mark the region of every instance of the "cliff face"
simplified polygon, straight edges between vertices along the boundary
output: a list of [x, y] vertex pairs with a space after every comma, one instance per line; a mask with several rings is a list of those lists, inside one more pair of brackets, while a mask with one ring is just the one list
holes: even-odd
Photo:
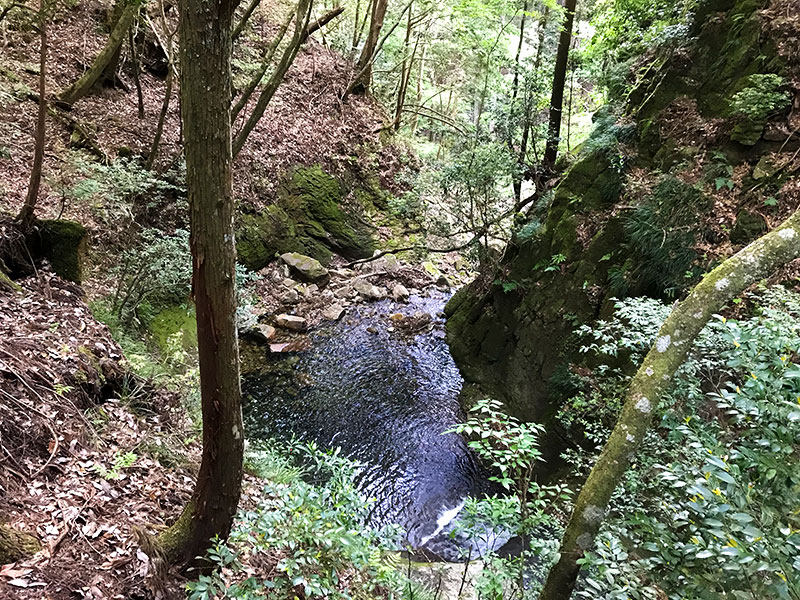
[[491, 283], [478, 280], [455, 295], [446, 308], [448, 342], [465, 379], [505, 402], [511, 414], [545, 423], [570, 389], [569, 363], [576, 359], [568, 341], [577, 323], [587, 323], [611, 311], [613, 298], [641, 294], [675, 299], [708, 268], [778, 222], [798, 204], [798, 186], [790, 176], [798, 170], [798, 78], [796, 46], [800, 10], [791, 1], [713, 0], [701, 4], [684, 42], [657, 49], [633, 63], [631, 73], [639, 73], [639, 80], [621, 86], [616, 110], [610, 106], [595, 114], [595, 129], [576, 163], [569, 169], [548, 200], [526, 216]]

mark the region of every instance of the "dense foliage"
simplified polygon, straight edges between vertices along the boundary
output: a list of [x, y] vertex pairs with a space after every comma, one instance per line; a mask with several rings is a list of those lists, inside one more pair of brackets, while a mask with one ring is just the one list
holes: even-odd
[[[800, 367], [795, 363], [800, 345], [800, 297], [781, 288], [770, 288], [747, 298], [756, 311], [756, 315], [738, 320], [719, 316], [704, 332], [681, 371], [677, 385], [659, 411], [659, 427], [650, 434], [623, 488], [618, 490], [611, 515], [594, 554], [584, 560], [588, 573], [580, 597], [655, 598], [659, 587], [672, 598], [797, 598], [800, 591], [800, 534], [797, 521], [800, 468], [797, 443], [800, 438]], [[626, 365], [636, 364], [653, 342], [660, 323], [670, 309], [653, 300], [633, 299], [620, 302], [613, 320], [580, 330], [587, 340], [583, 350], [598, 364], [585, 392], [574, 397], [562, 411], [562, 421], [571, 428], [586, 428], [589, 443], [602, 446], [628, 378]]]

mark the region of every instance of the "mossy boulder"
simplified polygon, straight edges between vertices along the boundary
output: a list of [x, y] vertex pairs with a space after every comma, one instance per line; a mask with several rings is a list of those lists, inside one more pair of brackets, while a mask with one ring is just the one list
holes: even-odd
[[301, 231], [309, 237], [315, 238], [343, 256], [354, 259], [370, 257], [373, 253], [376, 245], [367, 226], [360, 222], [356, 216], [348, 213], [342, 208], [343, 192], [337, 180], [317, 166], [316, 167], [296, 169], [290, 178], [285, 181], [279, 192], [279, 203], [296, 221]]
[[194, 305], [181, 305], [166, 309], [160, 312], [153, 318], [148, 327], [159, 350], [164, 357], [171, 357], [175, 352], [192, 351], [197, 348], [197, 327]]
[[730, 241], [734, 244], [745, 244], [755, 239], [767, 231], [768, 226], [764, 217], [757, 213], [746, 210], [740, 210], [735, 223], [730, 235]]
[[239, 262], [251, 270], [258, 270], [281, 254], [294, 252], [314, 258], [323, 265], [328, 265], [334, 252], [350, 259], [370, 257], [376, 247], [369, 228], [353, 214], [357, 207], [350, 211], [343, 209], [343, 194], [339, 181], [318, 167], [296, 169], [283, 181], [278, 190], [277, 202], [259, 214], [244, 214], [239, 218], [236, 237]]
[[67, 220], [44, 220], [38, 221], [33, 243], [36, 255], [46, 258], [56, 274], [63, 278], [76, 283], [81, 283], [83, 274], [83, 266], [87, 243], [87, 230], [79, 223]]
[[327, 269], [322, 266], [320, 262], [310, 257], [294, 252], [281, 254], [281, 258], [284, 263], [289, 266], [292, 272], [299, 280], [325, 286], [330, 280], [330, 275]]
[[259, 270], [281, 253], [294, 252], [309, 254], [326, 264], [330, 261], [331, 253], [324, 245], [304, 235], [293, 218], [289, 216], [281, 206], [271, 205], [259, 214], [245, 214], [240, 217], [236, 234], [236, 243], [239, 262], [250, 270]]

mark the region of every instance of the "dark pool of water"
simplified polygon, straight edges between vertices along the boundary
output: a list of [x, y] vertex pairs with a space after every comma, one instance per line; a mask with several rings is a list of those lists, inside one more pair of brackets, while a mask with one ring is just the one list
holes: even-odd
[[[246, 376], [243, 383], [245, 398], [245, 419], [250, 437], [295, 436], [329, 448], [339, 446], [346, 455], [362, 464], [356, 484], [365, 495], [376, 498], [373, 519], [376, 524], [397, 523], [404, 527], [411, 546], [428, 549], [449, 560], [458, 560], [460, 547], [470, 543], [452, 541], [447, 533], [466, 497], [482, 493], [489, 489], [472, 453], [459, 435], [442, 433], [464, 420], [457, 399], [463, 381], [445, 343], [441, 311], [448, 296], [435, 290], [427, 297], [413, 297], [407, 305], [386, 301], [349, 308], [340, 322], [325, 325], [310, 333], [312, 348], [290, 358], [265, 356], [265, 361], [283, 361], [283, 369], [271, 369], [271, 374]], [[433, 315], [433, 328], [415, 336], [401, 335], [388, 315], [399, 312], [409, 316], [422, 312]], [[491, 545], [503, 543], [502, 536]]]

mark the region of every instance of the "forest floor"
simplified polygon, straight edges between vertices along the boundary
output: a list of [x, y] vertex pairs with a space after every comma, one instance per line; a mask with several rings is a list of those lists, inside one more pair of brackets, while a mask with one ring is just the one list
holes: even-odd
[[[185, 576], [172, 571], [166, 577], [140, 548], [140, 532], [155, 533], [176, 518], [191, 494], [200, 454], [199, 434], [180, 395], [135, 374], [109, 329], [93, 317], [87, 302], [108, 291], [110, 258], [124, 251], [133, 231], [150, 223], [164, 231], [188, 227], [185, 209], [153, 203], [146, 193], [129, 204], [111, 195], [100, 197], [82, 194], [80, 186], [93, 175], [89, 164], [109, 166], [148, 155], [166, 88], [163, 75], [148, 67], [154, 53], [141, 71], [143, 117], [139, 111], [131, 70], [119, 73], [124, 86], [102, 90], [78, 102], [69, 112], [56, 109], [48, 114], [44, 177], [36, 214], [40, 218], [68, 218], [79, 222], [89, 230], [89, 263], [83, 288], [64, 281], [44, 269], [19, 282], [20, 292], [0, 292], [0, 517], [5, 524], [39, 538], [43, 549], [32, 557], [0, 567], [0, 599], [182, 598]], [[375, 101], [362, 95], [339, 101], [351, 74], [351, 62], [312, 39], [303, 49], [236, 162], [233, 187], [240, 206], [257, 210], [273, 201], [276, 182], [291, 166], [320, 164], [333, 175], [361, 160], [388, 191], [396, 187], [395, 176], [411, 155], [401, 147], [380, 145], [379, 132], [385, 117]], [[0, 66], [0, 213], [17, 214], [25, 195], [33, 156], [39, 40], [35, 32], [9, 17], [3, 24]], [[99, 0], [82, 0], [54, 17], [48, 35], [59, 44], [51, 49], [47, 73], [48, 95], [56, 92], [76, 79], [105, 43], [105, 7]], [[318, 322], [327, 297], [289, 296], [290, 302], [272, 301], [273, 296], [286, 299], [285, 271], [275, 265], [266, 270], [253, 289], [264, 302], [260, 312], [292, 311], [308, 315], [310, 326]], [[333, 274], [340, 287], [362, 275], [381, 285], [404, 283], [413, 289], [437, 284], [439, 269], [410, 268], [383, 260], [357, 270], [342, 268]], [[253, 65], [282, 16], [270, 3], [260, 7], [235, 60]], [[177, 92], [173, 92], [156, 166], [162, 172], [180, 159], [180, 133]], [[256, 479], [246, 475], [242, 506], [259, 490]], [[460, 280], [452, 258], [440, 264], [453, 285]], [[360, 300], [354, 293], [340, 299], [343, 307]], [[167, 14], [168, 23], [174, 27], [175, 14]]]

